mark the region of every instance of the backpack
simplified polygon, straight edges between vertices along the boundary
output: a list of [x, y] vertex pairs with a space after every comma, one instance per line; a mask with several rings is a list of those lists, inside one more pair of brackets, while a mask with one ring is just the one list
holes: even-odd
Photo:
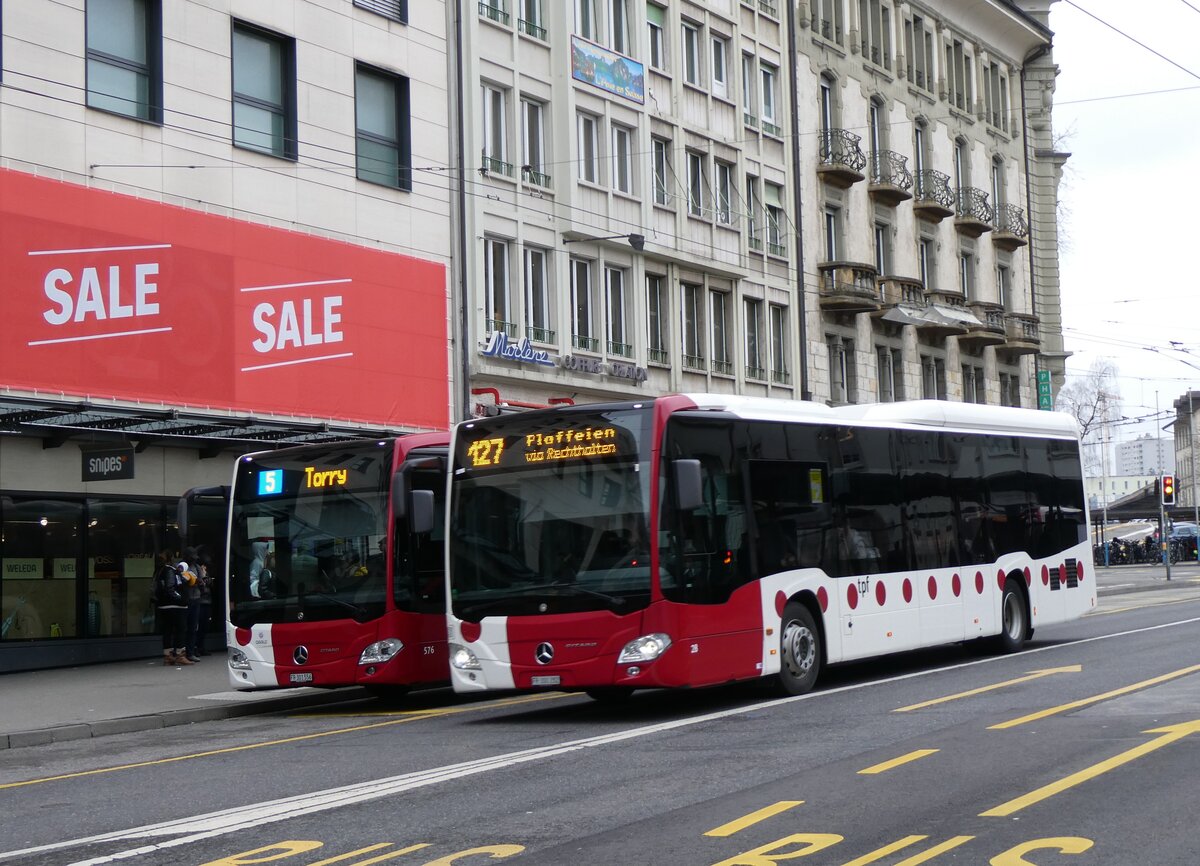
[[169, 565], [164, 565], [157, 573], [155, 577], [154, 591], [155, 603], [160, 606], [185, 604], [177, 572], [174, 567]]

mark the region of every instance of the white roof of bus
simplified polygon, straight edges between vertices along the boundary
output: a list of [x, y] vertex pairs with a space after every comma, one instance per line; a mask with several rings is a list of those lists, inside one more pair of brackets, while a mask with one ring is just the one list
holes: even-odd
[[935, 400], [923, 400], [831, 407], [815, 402], [714, 394], [686, 394], [701, 409], [723, 410], [747, 419], [821, 423], [838, 423], [869, 426], [918, 428], [942, 428], [968, 431], [1078, 438], [1078, 429], [1074, 418], [1066, 413]]

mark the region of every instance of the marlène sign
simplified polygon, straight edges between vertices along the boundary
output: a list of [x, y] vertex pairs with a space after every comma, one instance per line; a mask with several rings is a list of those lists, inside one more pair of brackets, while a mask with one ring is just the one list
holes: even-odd
[[479, 352], [485, 356], [546, 366], [557, 366], [546, 351], [534, 348], [526, 337], [515, 343], [510, 342], [507, 336], [503, 331], [495, 330], [488, 335], [487, 342]]
[[112, 448], [85, 450], [81, 452], [82, 460], [82, 481], [130, 480], [134, 478], [134, 446], [118, 446]]

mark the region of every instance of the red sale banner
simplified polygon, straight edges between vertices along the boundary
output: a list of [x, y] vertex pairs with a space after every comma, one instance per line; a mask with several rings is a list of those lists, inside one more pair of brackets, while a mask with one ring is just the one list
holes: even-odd
[[0, 255], [3, 261], [0, 325], [0, 384], [15, 388], [267, 414], [285, 414], [394, 426], [447, 429], [450, 415], [446, 272], [441, 264], [0, 169]]

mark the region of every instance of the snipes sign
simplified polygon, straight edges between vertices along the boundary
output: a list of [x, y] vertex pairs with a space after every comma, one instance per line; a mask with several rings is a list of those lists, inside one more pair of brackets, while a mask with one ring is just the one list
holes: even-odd
[[182, 405], [443, 429], [449, 424], [445, 268], [440, 264], [0, 169], [0, 252], [4, 273], [0, 307], [0, 386]]

